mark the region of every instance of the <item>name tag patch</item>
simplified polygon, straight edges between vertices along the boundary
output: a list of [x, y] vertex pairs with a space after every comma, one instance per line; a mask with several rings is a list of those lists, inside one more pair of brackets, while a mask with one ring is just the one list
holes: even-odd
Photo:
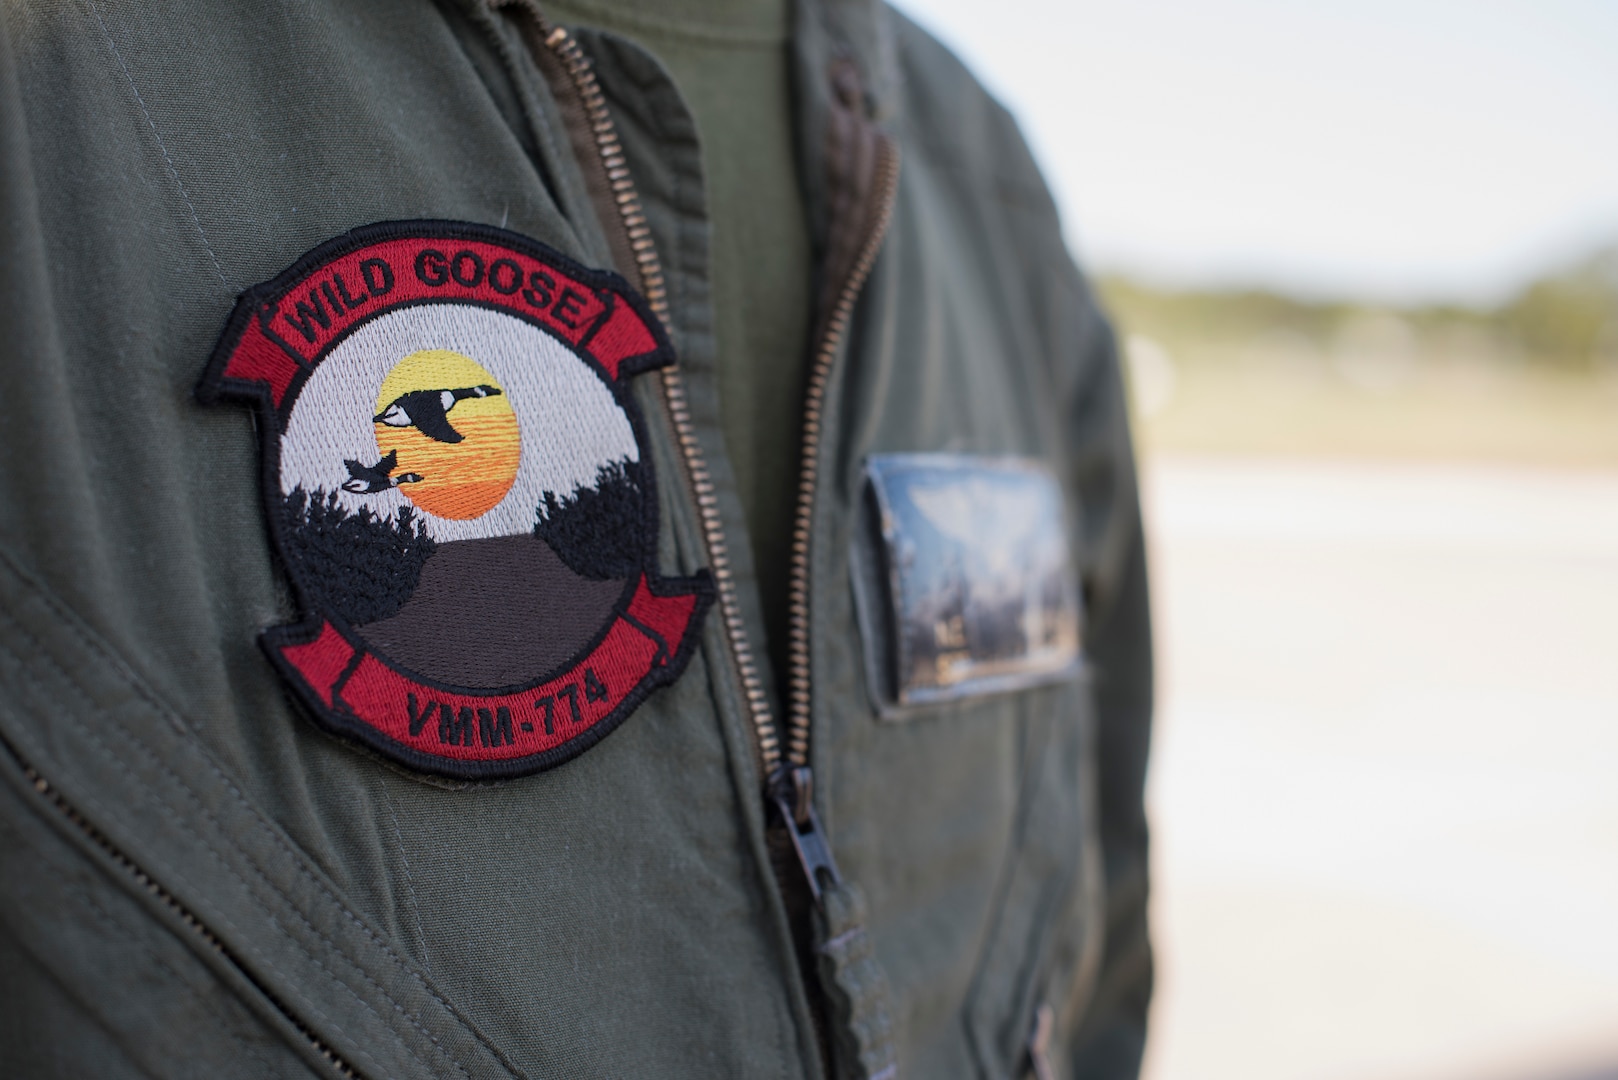
[[278, 277], [241, 295], [200, 388], [202, 400], [237, 400], [254, 407], [263, 444], [264, 492], [271, 535], [300, 602], [300, 621], [265, 631], [262, 642], [271, 659], [321, 727], [422, 771], [463, 779], [522, 775], [569, 761], [613, 730], [655, 689], [679, 677], [713, 594], [708, 573], [670, 580], [656, 573], [656, 486], [643, 422], [628, 388], [632, 375], [674, 362], [660, 323], [620, 277], [583, 268], [541, 244], [505, 231], [462, 223], [421, 221], [368, 225], [320, 246]]
[[1054, 474], [1039, 460], [950, 454], [873, 455], [867, 462], [866, 522], [854, 551], [854, 577], [869, 678], [881, 712], [891, 715], [907, 707], [1017, 689], [1072, 677], [1080, 667], [1080, 606], [1069, 548], [1062, 490]]

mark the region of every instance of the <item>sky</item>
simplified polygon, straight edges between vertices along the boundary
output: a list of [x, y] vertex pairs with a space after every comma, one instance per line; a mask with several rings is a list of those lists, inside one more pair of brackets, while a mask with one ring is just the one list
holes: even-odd
[[1264, 286], [1304, 296], [1486, 303], [1501, 298], [1535, 276], [1618, 240], [1618, 0], [1236, 0], [1101, 2], [1094, 0], [896, 0], [900, 8], [943, 40], [1017, 116], [1056, 196], [1070, 243], [1087, 265], [1170, 284]]

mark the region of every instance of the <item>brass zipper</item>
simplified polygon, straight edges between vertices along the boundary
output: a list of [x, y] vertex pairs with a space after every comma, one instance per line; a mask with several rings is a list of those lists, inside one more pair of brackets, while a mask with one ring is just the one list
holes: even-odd
[[[714, 486], [696, 435], [682, 378], [676, 366], [660, 369], [662, 394], [678, 442], [697, 507], [710, 567], [717, 587], [719, 609], [747, 703], [762, 776], [769, 777], [780, 765], [781, 754], [775, 719], [743, 621]], [[562, 26], [543, 28], [544, 43], [561, 62], [580, 98], [618, 216], [627, 238], [648, 304], [666, 327], [669, 318], [666, 283], [650, 231], [611, 116], [589, 60], [575, 38]]]
[[307, 1041], [309, 1046], [340, 1076], [348, 1080], [360, 1080], [361, 1074], [309, 1028], [281, 1001], [255, 978], [213, 932], [165, 888], [136, 864], [81, 814], [33, 767], [17, 759], [34, 790], [58, 813], [64, 817], [109, 858], [119, 869], [133, 878], [139, 887], [155, 899], [209, 948], [231, 963]]
[[891, 140], [885, 137], [878, 142], [879, 159], [873, 192], [878, 214], [841, 289], [812, 362], [807, 388], [802, 435], [799, 484], [792, 538], [789, 595], [789, 641], [790, 699], [787, 748], [789, 765], [794, 769], [807, 769], [811, 726], [812, 681], [810, 645], [810, 546], [819, 472], [819, 458], [825, 397], [836, 358], [846, 336], [853, 309], [874, 264], [890, 224], [897, 191], [899, 152]]
[[[787, 765], [794, 773], [808, 766], [811, 707], [809, 568], [810, 532], [817, 488], [822, 415], [830, 376], [858, 297], [874, 263], [891, 220], [899, 167], [898, 152], [890, 140], [882, 139], [874, 193], [878, 214], [833, 307], [811, 365], [803, 421], [801, 468], [793, 534], [789, 586], [789, 737], [784, 761], [777, 725], [741, 615], [724, 531], [711, 478], [694, 431], [681, 375], [674, 367], [661, 369], [664, 396], [695, 498], [728, 639], [747, 700], [763, 778], [769, 783]], [[649, 306], [666, 324], [668, 319], [667, 287], [651, 234], [610, 114], [588, 58], [566, 27], [544, 28], [544, 44], [560, 59], [581, 101]], [[806, 803], [807, 793], [793, 801]]]
[[[831, 849], [813, 806], [813, 776], [808, 761], [811, 731], [810, 584], [809, 547], [818, 480], [822, 422], [827, 388], [857, 301], [887, 232], [897, 191], [899, 155], [891, 139], [880, 137], [874, 189], [876, 215], [830, 311], [811, 364], [804, 412], [801, 465], [793, 533], [789, 588], [789, 735], [786, 755], [741, 613], [714, 487], [692, 424], [682, 379], [676, 368], [661, 369], [662, 393], [694, 495], [730, 648], [748, 705], [756, 753], [768, 803], [775, 808], [794, 846], [811, 895], [819, 902], [823, 888], [841, 883]], [[562, 66], [583, 110], [589, 137], [576, 136], [574, 142], [593, 141], [609, 197], [596, 197], [598, 208], [609, 202], [624, 232], [627, 247], [653, 312], [668, 325], [667, 287], [647, 222], [612, 118], [588, 57], [568, 29], [536, 19], [544, 44]]]

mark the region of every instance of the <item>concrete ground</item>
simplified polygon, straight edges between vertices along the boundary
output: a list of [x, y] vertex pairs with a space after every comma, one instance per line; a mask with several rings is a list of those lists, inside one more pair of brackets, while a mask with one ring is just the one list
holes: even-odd
[[1145, 470], [1161, 668], [1159, 725], [1150, 783], [1161, 979], [1147, 1068], [1148, 1080], [1586, 1080], [1618, 1077], [1618, 474], [1489, 466], [1322, 463], [1298, 459], [1158, 457]]

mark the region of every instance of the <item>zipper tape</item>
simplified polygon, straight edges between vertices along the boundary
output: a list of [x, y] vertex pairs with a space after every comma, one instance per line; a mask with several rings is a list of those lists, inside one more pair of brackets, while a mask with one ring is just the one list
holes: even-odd
[[806, 394], [799, 486], [792, 537], [789, 597], [790, 718], [788, 740], [788, 760], [793, 767], [808, 766], [812, 713], [810, 550], [819, 475], [822, 428], [828, 387], [859, 296], [875, 262], [891, 222], [900, 168], [900, 155], [892, 138], [878, 135], [876, 181], [872, 193], [878, 213], [840, 290], [812, 363]]
[[246, 979], [308, 1038], [319, 1059], [341, 1060], [347, 1072], [371, 1075], [522, 1075], [521, 1071], [390, 939], [350, 906], [341, 893], [199, 742], [193, 729], [92, 630], [32, 576], [0, 552], [0, 681], [9, 696], [0, 716], [4, 744], [48, 816], [60, 815], [96, 851], [127, 875], [131, 892], [154, 900], [153, 914], [173, 913], [175, 934], [196, 947], [210, 965]]
[[[652, 311], [668, 327], [669, 315], [666, 281], [644, 210], [637, 193], [613, 120], [589, 60], [576, 39], [564, 28], [539, 21], [543, 47], [556, 58], [576, 93], [588, 134], [575, 142], [589, 141], [594, 146], [576, 146], [582, 166], [596, 173], [597, 187], [605, 187], [598, 209], [611, 239], [615, 216], [623, 242], [613, 243], [615, 249], [626, 247], [634, 263], [623, 270], [636, 277]], [[696, 433], [682, 377], [676, 365], [659, 371], [662, 393], [698, 513], [708, 563], [716, 585], [719, 612], [749, 712], [761, 777], [769, 777], [782, 758], [774, 716], [742, 615], [715, 487]]]
[[225, 944], [192, 912], [108, 839], [33, 767], [24, 760], [7, 740], [0, 738], [0, 744], [21, 770], [29, 785], [52, 814], [64, 820], [107, 858], [117, 870], [132, 880], [138, 891], [146, 893], [168, 912], [199, 945], [223, 958], [306, 1040], [308, 1048], [334, 1073], [345, 1080], [361, 1080], [361, 1074], [301, 1020], [295, 1013], [253, 976]]

